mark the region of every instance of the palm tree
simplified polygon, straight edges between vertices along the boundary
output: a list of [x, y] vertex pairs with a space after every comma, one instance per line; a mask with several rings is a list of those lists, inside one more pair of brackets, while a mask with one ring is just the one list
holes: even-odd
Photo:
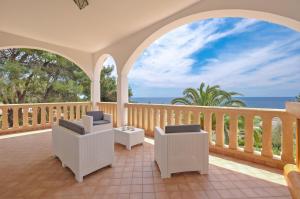
[[[205, 83], [201, 82], [199, 89], [192, 88], [188, 88], [183, 91], [183, 97], [173, 99], [171, 103], [174, 104], [178, 104], [176, 103], [188, 105], [209, 106], [222, 106], [239, 107], [243, 107], [247, 105], [242, 101], [237, 99], [232, 98], [236, 95], [242, 95], [236, 92], [228, 92], [224, 90], [221, 89], [219, 85], [209, 86], [208, 84], [205, 88]], [[225, 143], [228, 144], [229, 140], [229, 117], [225, 117], [224, 125], [225, 139]], [[212, 120], [213, 124], [213, 129], [215, 128], [216, 122], [215, 118], [213, 116]], [[201, 119], [201, 126], [203, 126], [204, 119], [202, 114]], [[239, 123], [243, 123], [241, 122], [239, 121]]]
[[300, 102], [300, 94], [296, 97], [296, 101]]
[[198, 89], [192, 88], [188, 88], [183, 91], [183, 97], [173, 99], [171, 103], [173, 104], [180, 103], [178, 104], [205, 106], [221, 106], [242, 107], [247, 105], [242, 101], [237, 99], [232, 98], [236, 95], [242, 95], [236, 92], [228, 92], [221, 89], [219, 85], [215, 85], [211, 87], [208, 84], [205, 88], [205, 83], [201, 82], [200, 86]]

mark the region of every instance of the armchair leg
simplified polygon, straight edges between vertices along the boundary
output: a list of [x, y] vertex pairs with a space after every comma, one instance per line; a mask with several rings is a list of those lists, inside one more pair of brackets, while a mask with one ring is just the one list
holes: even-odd
[[79, 183], [83, 181], [83, 176], [77, 175], [75, 175], [75, 179], [76, 179], [78, 183], [79, 181]]
[[171, 174], [166, 172], [167, 173], [161, 173], [161, 178], [164, 178], [162, 179], [166, 178], [170, 178], [171, 176]]

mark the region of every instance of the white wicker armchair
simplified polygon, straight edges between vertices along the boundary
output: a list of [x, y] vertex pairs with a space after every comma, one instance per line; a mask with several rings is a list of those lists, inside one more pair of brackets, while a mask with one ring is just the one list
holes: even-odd
[[99, 131], [108, 130], [113, 128], [112, 120], [112, 116], [113, 115], [104, 113], [104, 120], [101, 121], [105, 121], [101, 124], [96, 124], [96, 126], [92, 116], [90, 116], [86, 115], [82, 116], [82, 123], [85, 130], [87, 132], [92, 133], [90, 132], [95, 132]]
[[58, 157], [61, 161], [64, 168], [66, 166], [71, 169], [75, 175], [76, 181], [81, 182], [84, 176], [106, 166], [113, 164], [114, 150], [114, 134], [112, 129], [101, 131], [94, 132], [82, 135], [74, 132], [73, 131], [58, 125], [54, 125], [52, 129], [53, 149], [54, 155]]
[[202, 174], [208, 174], [208, 135], [205, 131], [197, 132], [170, 133], [166, 134], [161, 128], [156, 127], [155, 130], [155, 147], [154, 145], [155, 150], [154, 157], [159, 167], [161, 174], [162, 178], [170, 178], [172, 173], [191, 171], [198, 171]]

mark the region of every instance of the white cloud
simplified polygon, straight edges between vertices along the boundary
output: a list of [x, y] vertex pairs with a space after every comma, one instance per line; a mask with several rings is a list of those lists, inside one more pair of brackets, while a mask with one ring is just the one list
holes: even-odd
[[[282, 87], [294, 88], [300, 80], [300, 54], [292, 55], [293, 50], [300, 49], [300, 37], [296, 37], [288, 38], [283, 41], [274, 42], [264, 46], [230, 52], [224, 52], [218, 55], [216, 59], [206, 60], [207, 64], [201, 67], [201, 71], [196, 73], [192, 68], [193, 65], [197, 64], [197, 60], [191, 58], [192, 54], [204, 48], [212, 42], [219, 40], [226, 37], [247, 31], [258, 21], [250, 19], [244, 19], [236, 23], [229, 30], [221, 31], [217, 28], [226, 23], [223, 19], [214, 19], [207, 21], [200, 21], [193, 25], [194, 29], [187, 25], [183, 26], [165, 35], [150, 46], [141, 56], [131, 71], [129, 75], [130, 82], [144, 87], [169, 88], [178, 88], [195, 87], [199, 86], [200, 82], [205, 82], [209, 84], [218, 84], [227, 89], [231, 89], [236, 91], [253, 88], [266, 88], [275, 87], [279, 89]], [[256, 95], [249, 92], [244, 95]]]

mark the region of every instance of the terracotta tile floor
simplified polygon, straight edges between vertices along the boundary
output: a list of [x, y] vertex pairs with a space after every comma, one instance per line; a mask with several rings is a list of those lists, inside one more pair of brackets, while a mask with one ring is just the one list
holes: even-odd
[[153, 147], [152, 140], [146, 139], [145, 144], [134, 147], [131, 151], [127, 151], [123, 146], [115, 145], [115, 161], [112, 167], [104, 168], [85, 177], [83, 183], [77, 183], [74, 178], [73, 174], [66, 168], [62, 168], [60, 161], [52, 156], [51, 151], [51, 132], [43, 132], [43, 133], [24, 135], [16, 137], [10, 136], [0, 137], [0, 198], [10, 199], [33, 198], [64, 198], [170, 198], [207, 198], [211, 199], [226, 198], [291, 198], [280, 171], [257, 165], [213, 154], [210, 154], [210, 166], [208, 175], [202, 175], [195, 173], [183, 173], [174, 175], [169, 179], [163, 180], [159, 177], [160, 173], [156, 165], [153, 160]]

